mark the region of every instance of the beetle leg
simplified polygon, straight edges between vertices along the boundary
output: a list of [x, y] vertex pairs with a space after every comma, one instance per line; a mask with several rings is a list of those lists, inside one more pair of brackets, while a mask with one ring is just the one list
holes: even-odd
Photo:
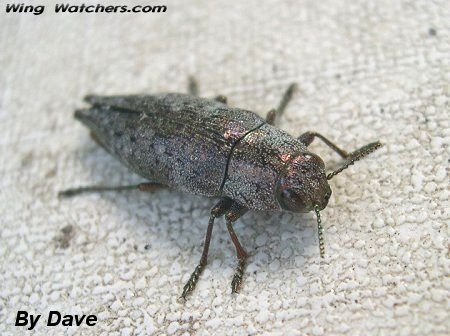
[[223, 95], [219, 95], [215, 97], [214, 100], [224, 104], [227, 104], [227, 97]]
[[232, 289], [232, 293], [237, 293], [241, 285], [247, 257], [247, 253], [242, 246], [239, 241], [233, 227], [233, 222], [234, 222], [248, 211], [248, 209], [242, 206], [237, 203], [233, 203], [230, 209], [225, 216], [227, 228], [229, 232], [232, 241], [235, 246], [238, 259], [238, 265], [235, 271], [231, 285]]
[[[193, 76], [189, 76], [188, 81], [188, 93], [193, 96], [198, 96], [199, 94], [198, 83], [194, 77]], [[214, 100], [224, 104], [227, 104], [227, 97], [223, 95], [219, 95], [215, 97]]]
[[207, 263], [207, 258], [209, 249], [213, 226], [215, 218], [219, 217], [225, 214], [225, 212], [229, 210], [233, 203], [231, 199], [227, 198], [223, 198], [212, 208], [208, 226], [207, 228], [205, 240], [202, 255], [199, 263], [190, 277], [184, 288], [181, 296], [184, 300], [188, 294], [193, 291], [201, 273], [203, 269]]
[[306, 132], [304, 133], [298, 137], [298, 140], [302, 142], [305, 146], [309, 146], [313, 141], [316, 136], [320, 139], [327, 145], [340, 155], [344, 159], [349, 157], [349, 153], [342, 149], [326, 138], [322, 135], [316, 132]]
[[282, 115], [287, 105], [292, 98], [294, 92], [296, 88], [296, 84], [295, 83], [291, 83], [288, 87], [281, 100], [277, 109], [277, 113], [278, 115]]
[[89, 192], [96, 192], [113, 191], [136, 190], [136, 189], [141, 191], [152, 192], [163, 187], [162, 184], [146, 182], [147, 183], [141, 183], [136, 185], [116, 186], [111, 187], [101, 186], [91, 186], [75, 188], [63, 190], [58, 193], [58, 197], [71, 197], [82, 193]]
[[272, 109], [267, 113], [266, 118], [266, 122], [271, 125], [274, 125], [276, 117], [276, 109]]
[[292, 98], [294, 92], [296, 88], [296, 83], [291, 83], [293, 84], [290, 84], [283, 96], [279, 104], [277, 109], [273, 109], [268, 112], [266, 116], [266, 122], [271, 125], [274, 125], [277, 116], [281, 116], [283, 114], [286, 107], [289, 102]]
[[140, 191], [147, 192], [152, 192], [161, 188], [165, 186], [161, 185], [163, 184], [153, 183], [147, 182], [149, 183], [141, 183], [137, 185], [137, 187]]
[[189, 76], [188, 81], [188, 93], [193, 96], [198, 96], [199, 93], [198, 84], [195, 78], [191, 76]]

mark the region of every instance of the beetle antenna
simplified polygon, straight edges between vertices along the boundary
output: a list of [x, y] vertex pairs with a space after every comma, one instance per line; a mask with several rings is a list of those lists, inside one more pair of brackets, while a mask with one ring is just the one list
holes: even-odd
[[363, 158], [377, 149], [383, 146], [382, 145], [379, 141], [371, 143], [370, 143], [360, 148], [349, 154], [348, 155], [343, 164], [337, 169], [327, 175], [327, 180], [329, 180], [347, 168], [351, 165], [352, 165], [357, 161]]
[[318, 229], [318, 236], [320, 253], [320, 257], [323, 258], [324, 258], [325, 252], [324, 240], [323, 235], [323, 230], [321, 218], [320, 214], [319, 207], [317, 204], [314, 208], [314, 210], [316, 214]]

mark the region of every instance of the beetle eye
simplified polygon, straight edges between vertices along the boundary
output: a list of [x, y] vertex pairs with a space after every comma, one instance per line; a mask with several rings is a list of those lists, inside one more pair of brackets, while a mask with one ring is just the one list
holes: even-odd
[[288, 199], [292, 198], [292, 193], [290, 189], [283, 189], [281, 193], [283, 198]]
[[286, 210], [296, 212], [300, 212], [304, 211], [305, 205], [300, 195], [296, 193], [293, 189], [288, 188], [284, 188], [282, 187], [279, 193], [278, 200], [279, 203], [282, 208]]

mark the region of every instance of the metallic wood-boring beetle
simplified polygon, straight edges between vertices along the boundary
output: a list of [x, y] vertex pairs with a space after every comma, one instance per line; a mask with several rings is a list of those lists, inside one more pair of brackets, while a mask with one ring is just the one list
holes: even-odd
[[[152, 191], [164, 187], [203, 196], [220, 198], [219, 202], [212, 208], [201, 259], [184, 288], [181, 296], [185, 299], [194, 288], [206, 263], [215, 218], [225, 215], [227, 228], [237, 253], [238, 263], [231, 285], [233, 292], [237, 292], [241, 284], [247, 256], [233, 228], [233, 223], [249, 210], [304, 212], [315, 211], [317, 217], [320, 255], [324, 256], [323, 231], [319, 212], [326, 207], [332, 191], [327, 181], [350, 165], [380, 147], [380, 142], [371, 143], [351, 153], [345, 151], [317, 132], [307, 132], [296, 138], [273, 126], [277, 116], [281, 115], [292, 96], [296, 85], [290, 84], [277, 109], [270, 110], [265, 119], [250, 111], [229, 107], [224, 96], [218, 96], [214, 99], [198, 98], [196, 81], [190, 77], [189, 94], [166, 93], [151, 95], [103, 96], [89, 95], [84, 99], [92, 106], [75, 111], [75, 117], [90, 129], [92, 137], [104, 148], [132, 170], [149, 181], [138, 185], [113, 187], [82, 187], [61, 192], [60, 196], [72, 196], [81, 192], [138, 189], [142, 191]], [[317, 137], [340, 155], [344, 160], [341, 166], [327, 175], [324, 163], [320, 157], [309, 151], [307, 147]]]

